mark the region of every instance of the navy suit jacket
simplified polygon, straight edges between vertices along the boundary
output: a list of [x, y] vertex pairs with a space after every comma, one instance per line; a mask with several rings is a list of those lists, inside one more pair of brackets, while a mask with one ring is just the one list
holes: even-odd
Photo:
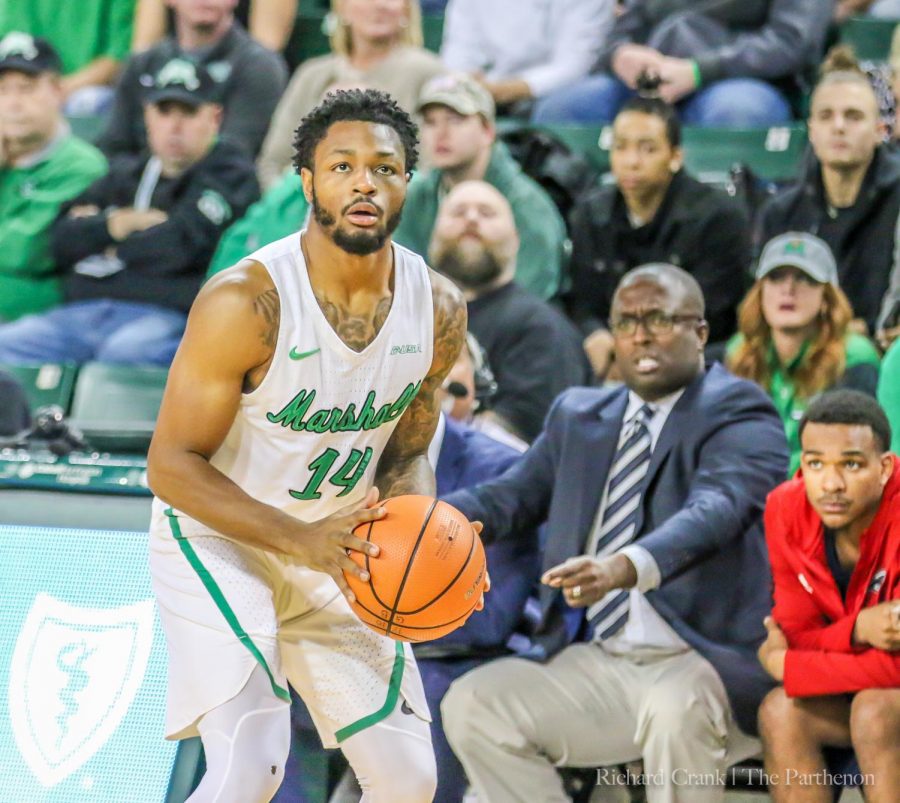
[[[473, 614], [463, 627], [440, 639], [429, 643], [431, 647], [454, 645], [488, 649], [493, 648], [502, 649], [522, 618], [526, 600], [538, 578], [540, 561], [536, 527], [528, 527], [517, 533], [516, 538], [497, 542], [486, 547], [486, 557], [492, 585], [483, 610]], [[436, 470], [437, 493], [440, 498], [460, 488], [466, 488], [496, 478], [521, 459], [522, 455], [514, 449], [479, 432], [445, 417], [446, 427]]]
[[[661, 587], [646, 594], [648, 601], [685, 641], [711, 662], [723, 680], [741, 729], [755, 733], [757, 705], [773, 684], [756, 659], [755, 651], [765, 636], [762, 621], [771, 609], [771, 579], [761, 519], [767, 493], [783, 480], [788, 465], [788, 452], [782, 425], [768, 396], [756, 385], [733, 376], [717, 363], [691, 381], [670, 413], [653, 451], [637, 520], [637, 542], [652, 554], [661, 572]], [[453, 494], [447, 499], [472, 519], [483, 520], [485, 538], [499, 540], [547, 521], [548, 533], [543, 563], [545, 570], [584, 552], [615, 452], [627, 402], [627, 387], [611, 389], [573, 388], [560, 395], [549, 412], [543, 431], [524, 458], [497, 480]], [[549, 655], [572, 639], [560, 590], [541, 587], [542, 620], [538, 635]]]

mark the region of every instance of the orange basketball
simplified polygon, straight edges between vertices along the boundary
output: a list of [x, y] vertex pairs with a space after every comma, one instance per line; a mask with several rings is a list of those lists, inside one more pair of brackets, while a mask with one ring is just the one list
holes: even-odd
[[380, 553], [376, 558], [351, 550], [350, 557], [369, 572], [369, 580], [365, 582], [345, 573], [345, 577], [357, 599], [351, 604], [360, 619], [375, 631], [397, 640], [417, 642], [435, 639], [448, 634], [466, 622], [481, 598], [486, 577], [485, 552], [480, 538], [464, 515], [447, 503], [428, 496], [405, 495], [384, 500], [381, 504], [387, 512], [383, 519], [361, 525], [354, 531], [358, 537], [379, 545]]

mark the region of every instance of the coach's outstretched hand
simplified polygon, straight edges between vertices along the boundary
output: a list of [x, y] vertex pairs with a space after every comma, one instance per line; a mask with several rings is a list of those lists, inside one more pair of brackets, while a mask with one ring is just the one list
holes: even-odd
[[599, 601], [610, 591], [617, 588], [629, 588], [635, 585], [637, 578], [634, 566], [625, 555], [615, 554], [601, 558], [589, 556], [576, 556], [546, 571], [541, 578], [542, 583], [551, 587], [561, 589], [566, 603], [573, 608], [588, 607]]
[[346, 507], [323, 519], [306, 525], [304, 535], [294, 542], [291, 554], [302, 565], [330, 575], [348, 600], [352, 601], [355, 597], [344, 577], [344, 572], [354, 573], [363, 582], [368, 581], [368, 573], [348, 556], [348, 550], [358, 551], [373, 557], [378, 555], [379, 547], [355, 536], [352, 531], [361, 524], [380, 519], [385, 516], [384, 507], [376, 506], [379, 496], [378, 488], [372, 488], [361, 502]]

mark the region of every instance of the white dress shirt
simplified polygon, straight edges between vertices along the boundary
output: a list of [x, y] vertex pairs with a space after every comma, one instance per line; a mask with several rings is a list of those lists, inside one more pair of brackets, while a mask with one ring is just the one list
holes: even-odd
[[[629, 616], [624, 626], [614, 635], [600, 643], [605, 650], [614, 654], [649, 655], [674, 654], [691, 649], [653, 608], [644, 596], [644, 592], [657, 588], [661, 581], [660, 570], [651, 553], [635, 541], [618, 550], [618, 554], [624, 554], [634, 566], [637, 574], [637, 583], [629, 592]], [[671, 411], [685, 390], [680, 390], [649, 404], [630, 390], [617, 446], [621, 445], [624, 439], [631, 430], [633, 420], [642, 406], [647, 405], [655, 412], [648, 425], [651, 442], [651, 450], [655, 448], [663, 428]], [[609, 477], [608, 475], [593, 527], [587, 543], [586, 555], [594, 556], [608, 493]]]
[[597, 60], [614, 20], [614, 0], [450, 0], [446, 8], [440, 57], [449, 69], [467, 72], [483, 72], [489, 81], [519, 77], [528, 84], [534, 97], [540, 97], [586, 76]]

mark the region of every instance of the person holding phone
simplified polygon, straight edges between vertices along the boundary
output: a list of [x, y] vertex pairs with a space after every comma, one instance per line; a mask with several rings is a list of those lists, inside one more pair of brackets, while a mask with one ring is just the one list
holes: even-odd
[[[866, 801], [894, 801], [900, 784], [900, 459], [889, 451], [891, 432], [887, 417], [874, 399], [858, 391], [840, 390], [824, 394], [810, 405], [800, 423], [803, 474], [779, 486], [768, 498], [765, 513], [766, 537], [774, 579], [774, 609], [765, 622], [769, 635], [757, 653], [763, 666], [780, 685], [766, 696], [758, 712], [767, 775], [782, 780], [768, 786], [774, 801], [832, 801], [823, 747], [853, 748], [865, 783]], [[822, 778], [815, 788], [783, 783], [788, 778]]]

